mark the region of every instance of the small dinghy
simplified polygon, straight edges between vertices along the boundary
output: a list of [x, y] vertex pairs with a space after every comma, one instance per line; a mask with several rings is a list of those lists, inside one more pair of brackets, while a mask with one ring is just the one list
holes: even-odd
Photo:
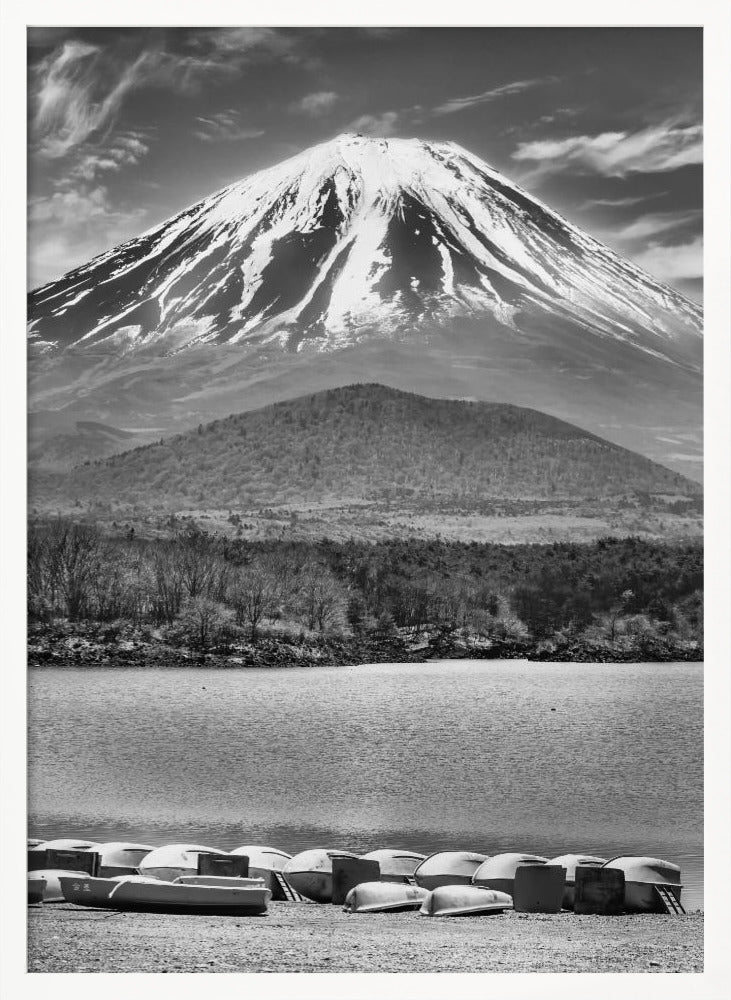
[[101, 877], [113, 877], [117, 875], [136, 874], [142, 861], [153, 849], [152, 845], [148, 845], [126, 842], [110, 842], [97, 844], [95, 850], [99, 857], [98, 870], [97, 874]]
[[421, 915], [438, 917], [474, 916], [496, 914], [512, 908], [513, 904], [511, 896], [504, 892], [484, 888], [473, 885], [457, 884], [439, 886], [427, 894], [420, 909]]
[[546, 864], [549, 860], [544, 857], [530, 854], [512, 853], [502, 853], [488, 859], [475, 871], [472, 882], [475, 886], [496, 890], [513, 896], [515, 873], [519, 865], [528, 864]]
[[165, 881], [172, 881], [180, 876], [189, 875], [196, 875], [198, 871], [198, 860], [200, 854], [226, 855], [227, 852], [205, 846], [190, 844], [172, 844], [153, 849], [143, 858], [138, 866], [138, 870], [141, 875]]
[[377, 861], [380, 867], [380, 877], [382, 882], [401, 882], [410, 881], [417, 867], [426, 859], [425, 855], [406, 850], [392, 849], [378, 849], [363, 855], [361, 859]]
[[547, 863], [551, 865], [562, 866], [566, 871], [566, 877], [562, 905], [564, 909], [573, 910], [575, 897], [575, 874], [577, 866], [588, 867], [600, 867], [606, 863], [607, 859], [589, 855], [579, 854], [566, 854], [552, 859]]
[[62, 894], [65, 901], [73, 904], [87, 907], [108, 908], [108, 901], [111, 891], [123, 880], [147, 883], [151, 882], [155, 883], [160, 880], [137, 875], [122, 875], [110, 877], [91, 877], [79, 872], [74, 877], [64, 876], [59, 879]]
[[353, 913], [394, 912], [419, 909], [427, 895], [428, 890], [401, 882], [390, 881], [363, 882], [349, 890], [342, 910]]
[[46, 880], [41, 877], [29, 876], [27, 880], [27, 892], [29, 904], [37, 904], [43, 902], [46, 885]]
[[261, 883], [255, 886], [223, 886], [207, 884], [187, 884], [183, 882], [165, 882], [157, 880], [141, 880], [128, 876], [120, 879], [108, 895], [106, 905], [111, 908], [125, 911], [188, 914], [229, 915], [257, 915], [266, 913], [272, 892]]
[[43, 903], [55, 903], [64, 902], [65, 898], [62, 889], [60, 880], [65, 877], [73, 877], [78, 878], [82, 873], [60, 869], [44, 869], [28, 872], [28, 881], [35, 880], [45, 882], [43, 893]]
[[308, 899], [320, 903], [331, 903], [333, 892], [332, 859], [336, 857], [358, 858], [354, 853], [340, 850], [312, 849], [297, 854], [286, 863], [282, 871], [287, 883], [297, 892]]
[[680, 880], [681, 872], [679, 866], [661, 859], [644, 856], [619, 856], [608, 860], [603, 867], [622, 870], [625, 878], [625, 893], [624, 908], [627, 913], [667, 913], [676, 906], [680, 908], [682, 885]]
[[474, 873], [487, 859], [487, 855], [466, 851], [454, 851], [450, 852], [439, 852], [429, 856], [417, 866], [413, 873], [416, 883], [423, 888], [431, 890], [443, 885], [471, 884]]

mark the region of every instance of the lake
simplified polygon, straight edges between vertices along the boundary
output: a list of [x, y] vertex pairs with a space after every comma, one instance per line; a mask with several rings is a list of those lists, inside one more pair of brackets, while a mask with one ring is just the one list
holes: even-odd
[[686, 908], [703, 906], [703, 669], [701, 664], [571, 664], [453, 660], [424, 663], [267, 670], [39, 668], [29, 671], [29, 834], [42, 837], [83, 836], [93, 840], [136, 840], [153, 845], [186, 841], [227, 849], [249, 843], [266, 843], [293, 852], [316, 846], [364, 851], [387, 846], [421, 850], [472, 849], [488, 854], [517, 850], [552, 856], [570, 852], [653, 855], [681, 864]]

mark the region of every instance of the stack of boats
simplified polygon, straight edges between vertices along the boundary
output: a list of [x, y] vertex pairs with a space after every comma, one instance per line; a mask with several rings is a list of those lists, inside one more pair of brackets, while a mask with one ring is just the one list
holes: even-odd
[[[513, 908], [527, 912], [558, 912], [561, 908], [583, 912], [682, 912], [680, 869], [674, 864], [656, 858], [620, 856], [608, 860], [592, 855], [567, 854], [551, 859], [532, 854], [506, 853], [489, 856], [469, 851], [443, 851], [427, 856], [409, 850], [381, 849], [360, 856], [341, 849], [310, 849], [293, 856], [275, 848], [248, 844], [229, 852], [201, 845], [180, 843], [161, 847], [123, 842], [99, 843], [83, 840], [28, 841], [28, 902], [65, 902], [83, 906], [138, 911], [245, 915], [266, 913], [271, 899], [343, 904], [348, 913], [415, 911], [427, 916], [493, 915]], [[582, 887], [586, 880], [620, 886], [614, 910], [585, 909], [577, 898], [577, 876]]]

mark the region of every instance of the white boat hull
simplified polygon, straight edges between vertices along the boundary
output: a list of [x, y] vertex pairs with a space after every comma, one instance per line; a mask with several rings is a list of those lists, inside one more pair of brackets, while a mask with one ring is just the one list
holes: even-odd
[[354, 887], [348, 892], [343, 908], [346, 912], [357, 913], [380, 912], [391, 912], [418, 909], [422, 904], [427, 894], [427, 890], [419, 887], [402, 883], [378, 881], [362, 883]]
[[431, 891], [442, 886], [457, 885], [463, 885], [467, 886], [471, 885], [472, 880], [470, 875], [444, 873], [431, 875], [424, 875], [417, 873], [415, 877], [417, 884], [426, 890]]
[[421, 854], [404, 850], [392, 849], [380, 849], [368, 853], [362, 856], [362, 860], [373, 860], [378, 862], [380, 869], [380, 881], [402, 883], [411, 879], [417, 867], [426, 860], [426, 856]]
[[445, 885], [463, 884], [467, 885], [471, 884], [474, 874], [487, 859], [486, 855], [468, 851], [438, 852], [429, 856], [417, 866], [414, 872], [414, 879], [419, 886], [430, 890]]
[[424, 916], [443, 917], [487, 915], [500, 913], [513, 907], [512, 898], [506, 893], [469, 885], [446, 885], [437, 888], [427, 894], [419, 912]]
[[266, 913], [272, 893], [263, 886], [249, 887], [213, 886], [209, 884], [195, 884], [154, 882], [144, 883], [125, 881], [120, 882], [108, 897], [108, 905], [115, 909], [138, 912], [223, 915], [258, 915]]
[[304, 851], [290, 859], [283, 867], [282, 873], [290, 887], [309, 900], [319, 903], [332, 903], [333, 887], [332, 862], [334, 857], [357, 858], [352, 852], [317, 848]]
[[60, 879], [64, 877], [78, 877], [81, 873], [68, 870], [54, 869], [48, 869], [29, 872], [28, 877], [34, 879], [41, 879], [45, 880], [45, 885], [43, 899], [43, 903], [53, 903], [64, 902], [65, 898], [61, 886]]
[[60, 879], [61, 889], [65, 901], [80, 906], [100, 908], [109, 908], [109, 895], [122, 879], [132, 879], [137, 882], [154, 882], [158, 880], [137, 876], [130, 876], [126, 874], [114, 877], [94, 877], [88, 876], [83, 873], [77, 873], [74, 877], [65, 876]]

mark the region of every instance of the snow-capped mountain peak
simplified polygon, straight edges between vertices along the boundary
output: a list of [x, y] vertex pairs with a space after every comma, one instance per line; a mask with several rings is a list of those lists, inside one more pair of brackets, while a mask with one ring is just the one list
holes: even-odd
[[525, 333], [526, 322], [579, 325], [587, 337], [614, 340], [677, 364], [698, 357], [701, 309], [591, 238], [459, 145], [415, 139], [380, 139], [347, 133], [224, 188], [154, 229], [31, 293], [29, 307], [31, 343], [48, 350], [72, 346], [82, 350], [104, 342], [122, 352], [159, 341], [174, 352], [196, 343], [271, 343], [291, 352], [308, 347], [329, 351], [372, 337], [400, 338], [463, 320]]

